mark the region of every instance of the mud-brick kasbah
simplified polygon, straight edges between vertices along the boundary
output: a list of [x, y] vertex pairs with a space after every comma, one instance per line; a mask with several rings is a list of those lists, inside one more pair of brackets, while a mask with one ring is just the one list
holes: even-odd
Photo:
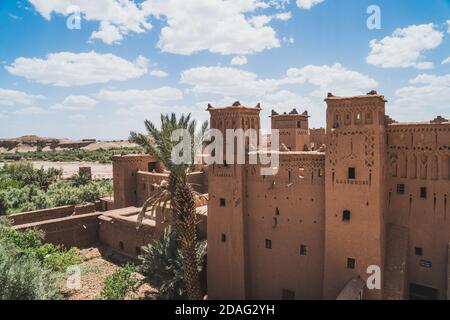
[[[428, 122], [398, 123], [385, 114], [386, 98], [374, 91], [365, 95], [350, 97], [337, 97], [330, 93], [325, 100], [327, 107], [326, 129], [309, 129], [308, 113], [295, 110], [272, 111], [272, 129], [279, 129], [280, 137], [279, 166], [277, 175], [261, 175], [260, 164], [217, 164], [202, 167], [188, 176], [196, 190], [208, 196], [208, 202], [198, 203], [199, 237], [207, 239], [207, 281], [208, 299], [450, 299], [450, 122], [440, 116]], [[132, 259], [140, 255], [140, 247], [159, 238], [168, 222], [158, 211], [153, 220], [146, 220], [143, 227], [137, 230], [136, 223], [139, 208], [152, 192], [153, 186], [169, 176], [159, 160], [147, 155], [122, 155], [113, 157], [114, 199], [105, 199], [95, 204], [73, 207], [65, 207], [13, 215], [12, 219], [16, 229], [41, 228], [46, 232], [45, 241], [71, 246], [84, 247], [100, 243]], [[228, 107], [208, 107], [211, 127], [218, 129], [259, 129], [261, 106], [246, 107], [237, 102]], [[381, 289], [368, 289], [368, 266], [379, 266], [381, 273]]]

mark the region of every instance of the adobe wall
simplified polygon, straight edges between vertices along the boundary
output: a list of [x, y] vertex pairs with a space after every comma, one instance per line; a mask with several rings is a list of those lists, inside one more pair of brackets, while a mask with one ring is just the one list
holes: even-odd
[[136, 179], [137, 183], [136, 192], [137, 190], [137, 196], [136, 203], [132, 206], [136, 206], [138, 207], [143, 205], [143, 204], [149, 197], [153, 191], [153, 184], [160, 184], [164, 180], [168, 180], [169, 174], [167, 173], [152, 173], [144, 171], [138, 171]]
[[[295, 294], [295, 299], [322, 299], [323, 276], [325, 199], [324, 194], [325, 190], [324, 181], [325, 162], [324, 154], [297, 152], [295, 153], [280, 153], [280, 165], [278, 173], [274, 176], [261, 176], [259, 166], [248, 166], [246, 173], [248, 177], [247, 191], [248, 201], [247, 213], [248, 217], [248, 257], [250, 284], [250, 298], [255, 299], [281, 299], [283, 290], [289, 290]], [[271, 249], [266, 248], [266, 239], [271, 241]], [[305, 255], [301, 255], [300, 248], [305, 245]]]
[[326, 132], [325, 128], [319, 128], [317, 129], [310, 129], [309, 131], [310, 137], [310, 141], [314, 146], [314, 150], [315, 150], [319, 149], [322, 145], [326, 144]]
[[308, 151], [310, 148], [310, 141], [308, 120], [308, 116], [306, 111], [301, 115], [294, 109], [288, 114], [278, 114], [274, 111], [272, 111], [271, 122], [271, 129], [279, 129], [279, 140], [280, 145], [283, 144], [291, 151]]
[[[448, 245], [450, 238], [450, 122], [431, 124], [392, 124], [388, 126], [386, 138], [388, 146], [386, 157], [387, 209], [387, 218], [389, 222], [409, 229], [408, 261], [407, 265], [408, 273], [408, 282], [438, 289], [440, 298], [445, 299], [447, 295], [447, 277]], [[426, 188], [426, 198], [421, 198], [421, 188]], [[416, 255], [415, 248], [422, 248], [422, 255]], [[404, 186], [403, 195], [398, 189], [400, 184]]]
[[155, 224], [148, 220], [146, 220], [140, 229], [137, 229], [136, 220], [129, 217], [139, 214], [140, 209], [133, 207], [110, 211], [99, 217], [99, 238], [100, 242], [121, 253], [132, 258], [136, 258], [140, 254], [140, 247], [145, 245], [151, 243], [154, 238]]
[[[164, 180], [168, 180], [170, 174], [166, 173], [153, 173], [141, 171], [137, 171], [137, 188], [136, 186], [137, 193], [137, 199], [136, 206], [142, 206], [145, 201], [146, 201], [153, 191], [153, 184], [160, 184]], [[204, 172], [193, 172], [188, 175], [188, 182], [192, 184], [193, 189], [202, 194], [208, 192], [208, 183], [207, 174]]]
[[137, 175], [138, 171], [148, 171], [152, 164], [157, 168], [157, 161], [153, 156], [147, 155], [125, 155], [121, 156], [113, 156], [113, 172], [114, 194], [115, 208], [122, 208], [130, 206], [135, 206], [137, 202]]
[[66, 217], [73, 215], [81, 215], [89, 213], [93, 213], [100, 210], [100, 202], [94, 203], [79, 205], [71, 205], [52, 208], [21, 213], [9, 215], [8, 218], [11, 222], [13, 226], [41, 222], [48, 220], [61, 218]]
[[[385, 98], [372, 92], [367, 95], [347, 98], [334, 97], [331, 93], [326, 100], [327, 104], [327, 132], [325, 206], [326, 204], [324, 291], [324, 299], [335, 299], [350, 280], [359, 276], [364, 280], [368, 277], [367, 268], [372, 265], [378, 266], [384, 271], [385, 229], [384, 157], [385, 151]], [[363, 295], [364, 299], [382, 299], [383, 290], [365, 290]]]
[[25, 230], [37, 228], [45, 232], [44, 243], [51, 243], [57, 245], [63, 245], [66, 247], [76, 247], [80, 248], [89, 247], [98, 241], [99, 231], [98, 217], [101, 213], [96, 212], [82, 215], [72, 216], [39, 222], [20, 225], [13, 228], [17, 230]]
[[[141, 247], [150, 244], [155, 240], [159, 240], [163, 234], [166, 227], [170, 224], [171, 216], [170, 210], [166, 210], [164, 218], [161, 209], [157, 210], [154, 220], [145, 219], [141, 227], [137, 230], [137, 216], [141, 209], [134, 207], [130, 207], [106, 212], [99, 217], [99, 224], [100, 228], [99, 235], [100, 242], [121, 253], [136, 260], [141, 253]], [[198, 230], [198, 236], [200, 240], [206, 239], [206, 206], [197, 209], [199, 222], [197, 226]]]
[[26, 212], [15, 214], [9, 215], [8, 218], [11, 222], [13, 226], [34, 223], [51, 219], [56, 219], [65, 217], [69, 216], [73, 214], [75, 210], [75, 206], [71, 205], [67, 206], [64, 206], [53, 208], [34, 211]]

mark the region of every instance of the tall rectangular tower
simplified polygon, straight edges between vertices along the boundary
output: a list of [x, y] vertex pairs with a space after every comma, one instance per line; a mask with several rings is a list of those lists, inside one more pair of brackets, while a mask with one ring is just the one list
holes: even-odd
[[137, 206], [137, 171], [150, 171], [151, 165], [156, 163], [157, 160], [151, 155], [137, 154], [131, 154], [127, 155], [117, 155], [113, 156], [113, 171], [114, 193], [114, 208], [123, 208], [131, 206]]
[[[211, 299], [245, 299], [249, 297], [248, 290], [248, 281], [247, 270], [248, 266], [247, 251], [248, 242], [247, 237], [247, 211], [246, 186], [247, 182], [245, 165], [239, 164], [216, 163], [208, 166], [208, 187], [209, 195], [207, 228], [208, 254], [207, 258], [208, 268], [208, 294]], [[219, 129], [226, 138], [225, 129], [241, 129], [245, 130], [252, 129], [259, 130], [260, 123], [259, 114], [261, 110], [259, 106], [252, 108], [243, 107], [237, 102], [230, 107], [222, 108], [208, 107], [211, 117], [211, 128]], [[224, 155], [226, 152], [227, 139], [224, 139]]]
[[[367, 270], [368, 266], [378, 266], [383, 272], [384, 258], [384, 231], [385, 227], [384, 216], [385, 209], [383, 188], [384, 184], [385, 130], [385, 98], [373, 91], [366, 95], [347, 98], [336, 97], [331, 94], [325, 100], [327, 104], [327, 131], [325, 209], [325, 236], [324, 299], [335, 299], [350, 280], [360, 277], [364, 280], [368, 278]], [[362, 293], [364, 299], [382, 299], [382, 290], [366, 290]]]

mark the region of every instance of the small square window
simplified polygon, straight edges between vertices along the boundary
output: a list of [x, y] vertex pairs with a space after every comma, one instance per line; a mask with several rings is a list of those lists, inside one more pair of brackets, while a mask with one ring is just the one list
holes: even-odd
[[306, 245], [301, 245], [300, 248], [300, 255], [307, 255], [307, 249]]
[[220, 207], [225, 207], [226, 205], [226, 200], [224, 198], [220, 198]]
[[347, 258], [347, 268], [350, 269], [355, 269], [356, 261], [355, 259], [351, 258]]
[[124, 250], [124, 244], [121, 240], [119, 243], [119, 248], [120, 250]]
[[141, 248], [140, 247], [136, 247], [135, 250], [137, 256], [139, 256], [141, 253]]
[[280, 211], [279, 208], [276, 208], [275, 213], [276, 216], [279, 216], [280, 215]]
[[404, 194], [405, 192], [405, 185], [403, 184], [397, 184], [397, 194]]
[[419, 247], [416, 247], [415, 250], [415, 255], [418, 256], [422, 256], [423, 254], [423, 249]]
[[346, 222], [350, 222], [351, 216], [351, 212], [348, 210], [344, 210], [342, 216], [342, 221]]
[[428, 198], [427, 197], [427, 188], [425, 187], [421, 187], [420, 190], [420, 197], [424, 199]]
[[350, 168], [348, 168], [348, 179], [356, 179], [356, 169], [352, 167]]
[[223, 234], [221, 236], [221, 242], [225, 243], [226, 241], [226, 236], [227, 235]]
[[265, 241], [265, 245], [266, 249], [272, 249], [272, 241], [270, 239], [266, 239]]

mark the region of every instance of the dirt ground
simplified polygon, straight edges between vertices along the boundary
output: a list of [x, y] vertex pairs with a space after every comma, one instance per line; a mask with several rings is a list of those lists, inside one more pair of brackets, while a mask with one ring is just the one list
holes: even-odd
[[[100, 247], [85, 249], [80, 251], [83, 261], [80, 265], [81, 277], [81, 290], [71, 289], [65, 289], [62, 293], [66, 300], [92, 300], [99, 299], [100, 294], [103, 287], [103, 283], [107, 276], [115, 272], [125, 260], [121, 257], [110, 250]], [[155, 299], [155, 295], [157, 294], [157, 290], [153, 288], [147, 283], [143, 283], [138, 290], [138, 299], [150, 300]], [[142, 280], [143, 276], [137, 273], [138, 279]]]

